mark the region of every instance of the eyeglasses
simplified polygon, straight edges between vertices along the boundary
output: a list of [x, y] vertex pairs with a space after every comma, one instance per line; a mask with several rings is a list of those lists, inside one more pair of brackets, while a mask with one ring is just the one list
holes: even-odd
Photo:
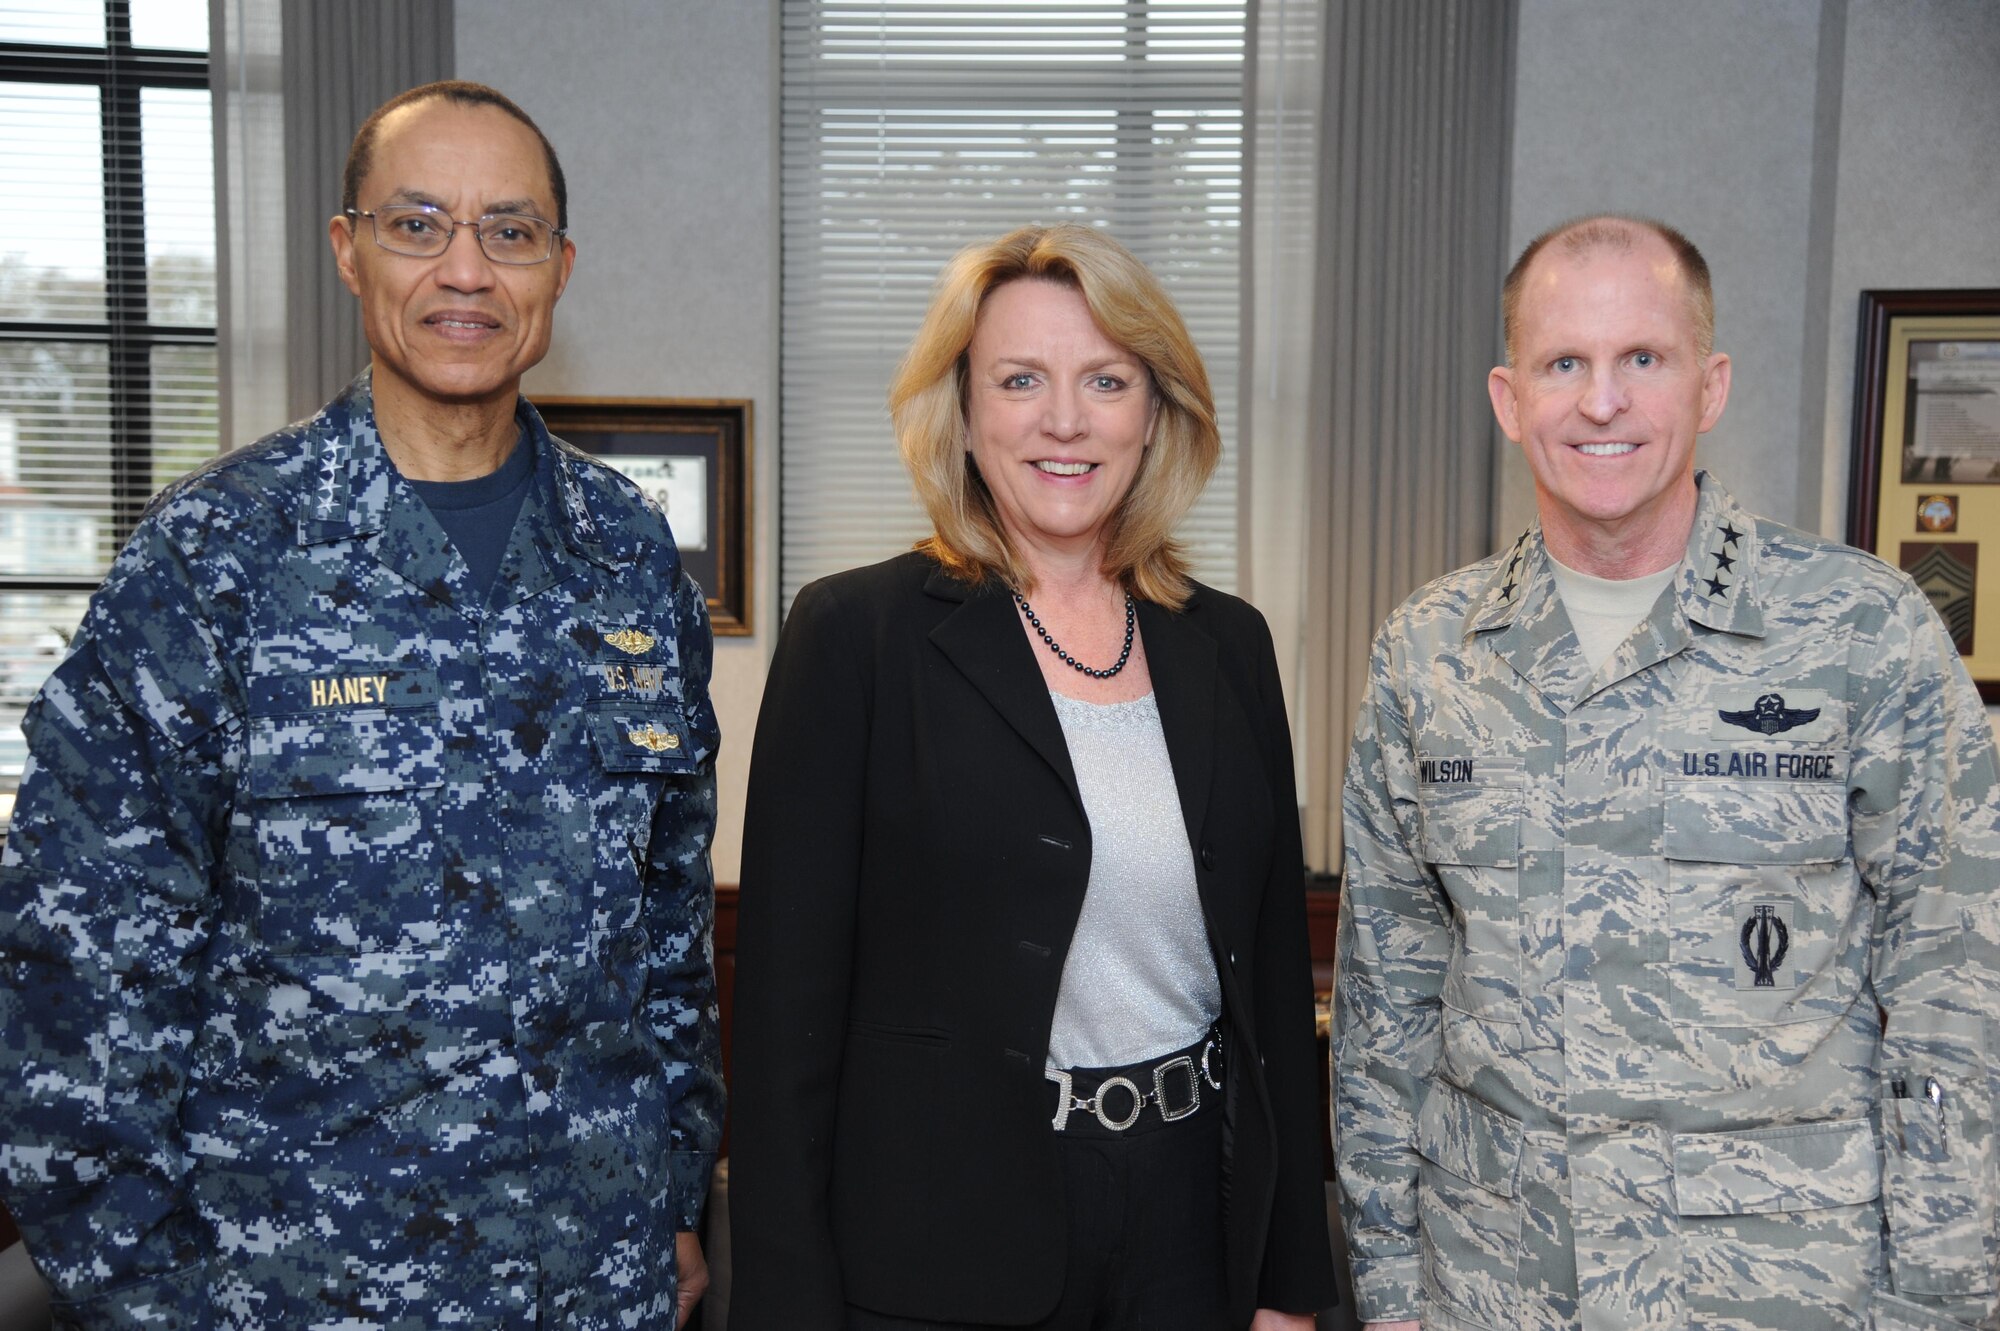
[[458, 227], [472, 228], [482, 251], [489, 260], [502, 265], [530, 266], [550, 259], [557, 241], [567, 230], [527, 214], [488, 214], [470, 222], [459, 222], [443, 210], [426, 204], [387, 206], [374, 211], [345, 209], [348, 216], [370, 220], [377, 245], [391, 252], [412, 257], [434, 258], [445, 254]]

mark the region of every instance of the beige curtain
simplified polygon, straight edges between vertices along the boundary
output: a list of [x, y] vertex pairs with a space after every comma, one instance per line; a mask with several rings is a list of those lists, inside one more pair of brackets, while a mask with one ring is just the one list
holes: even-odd
[[1424, 582], [1489, 553], [1497, 436], [1484, 389], [1485, 374], [1500, 355], [1498, 296], [1504, 270], [1515, 7], [1513, 0], [1330, 0], [1325, 13], [1313, 380], [1307, 411], [1320, 432], [1307, 464], [1302, 677], [1298, 701], [1307, 859], [1314, 870], [1338, 870], [1341, 782], [1373, 632], [1396, 604]]

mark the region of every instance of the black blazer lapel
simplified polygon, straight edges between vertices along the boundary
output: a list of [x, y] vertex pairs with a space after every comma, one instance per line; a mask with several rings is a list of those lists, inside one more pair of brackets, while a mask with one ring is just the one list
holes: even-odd
[[924, 590], [935, 597], [962, 602], [930, 632], [930, 639], [1057, 774], [1081, 813], [1083, 804], [1059, 721], [1032, 649], [1005, 589], [994, 583], [971, 589], [940, 569], [929, 577]]
[[1192, 852], [1200, 854], [1215, 758], [1218, 670], [1216, 641], [1186, 618], [1142, 600], [1138, 603], [1138, 620]]

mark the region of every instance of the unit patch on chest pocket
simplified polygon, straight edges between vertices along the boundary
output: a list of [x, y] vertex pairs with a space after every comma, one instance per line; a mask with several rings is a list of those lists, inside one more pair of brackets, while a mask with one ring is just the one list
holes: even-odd
[[1736, 944], [1735, 987], [1739, 990], [1767, 989], [1788, 990], [1797, 987], [1796, 966], [1790, 962], [1796, 903], [1788, 901], [1744, 902], [1736, 907], [1732, 931]]

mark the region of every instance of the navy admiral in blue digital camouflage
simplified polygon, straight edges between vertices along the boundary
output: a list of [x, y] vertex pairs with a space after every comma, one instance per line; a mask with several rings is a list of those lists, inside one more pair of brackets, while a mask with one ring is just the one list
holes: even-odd
[[1656, 224], [1601, 217], [1556, 229], [1527, 251], [1506, 283], [1508, 358], [1489, 383], [1502, 429], [1523, 448], [1536, 482], [1539, 522], [1503, 553], [1424, 587], [1395, 613], [1376, 639], [1347, 779], [1334, 1050], [1336, 1152], [1359, 1309], [1370, 1322], [1498, 1331], [1997, 1327], [1995, 1114], [2000, 1090], [2000, 779], [1989, 721], [1937, 613], [1911, 579], [1864, 553], [1749, 515], [1693, 463], [1696, 438], [1722, 414], [1731, 365], [1713, 350], [1707, 267], [1683, 237]]
[[572, 266], [559, 168], [531, 121], [492, 90], [453, 83], [406, 94], [364, 127], [331, 239], [342, 276], [360, 298], [373, 366], [317, 417], [221, 459], [167, 491], [138, 526], [24, 725], [32, 754], [0, 870], [0, 1177], [64, 1325], [110, 1328], [670, 1328], [707, 1281], [695, 1236], [723, 1107], [711, 952], [715, 721], [707, 693], [712, 649], [702, 593], [684, 573], [662, 513], [633, 486], [548, 433], [517, 383], [547, 349], [553, 307]]

